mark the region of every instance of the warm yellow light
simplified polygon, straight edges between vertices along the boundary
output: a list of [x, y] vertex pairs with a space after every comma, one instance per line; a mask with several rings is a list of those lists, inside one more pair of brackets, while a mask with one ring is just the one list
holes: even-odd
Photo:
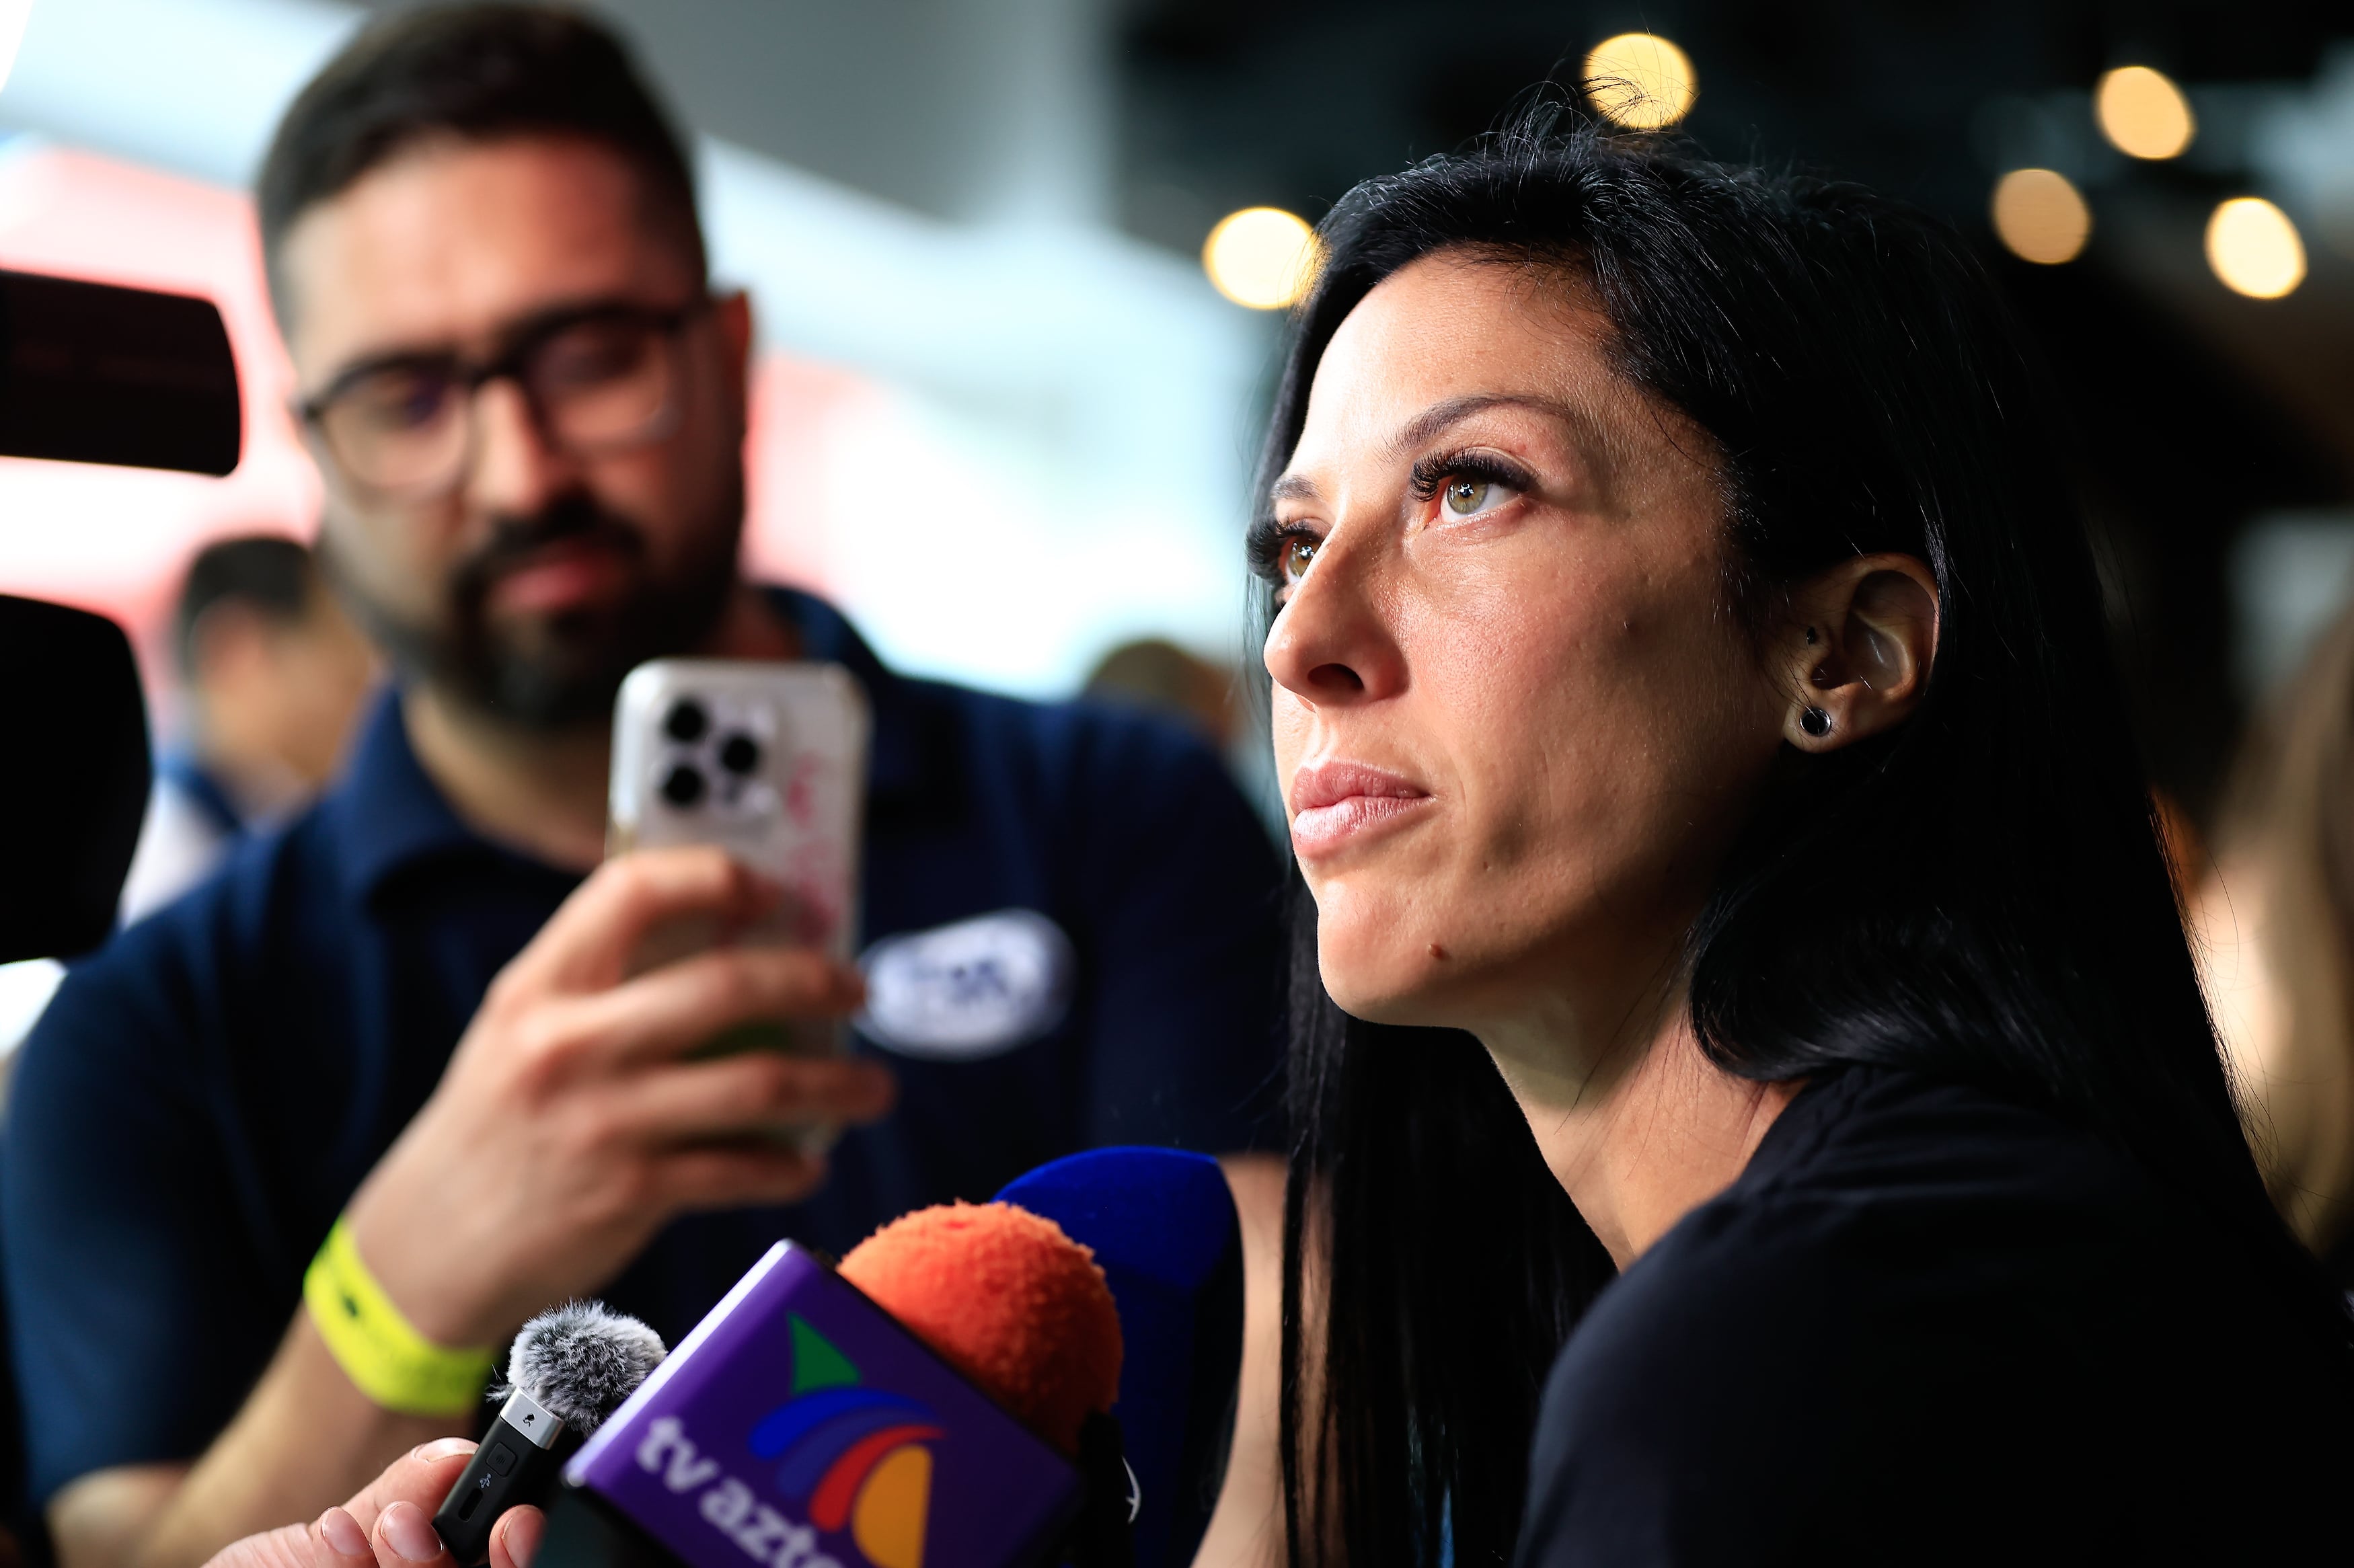
[[2306, 273], [2306, 259], [2301, 237], [2287, 215], [2271, 202], [2254, 196], [2226, 200], [2214, 210], [2206, 230], [2206, 252], [2211, 266], [2222, 283], [2242, 295], [2261, 299], [2277, 299], [2296, 290]]
[[2139, 159], [2158, 160], [2179, 156], [2190, 144], [2195, 132], [2195, 120], [2187, 99], [2175, 82], [2159, 71], [2143, 66], [2128, 66], [2110, 70], [2102, 77], [2095, 92], [2095, 113], [2104, 133], [2119, 150]]
[[2029, 168], [2010, 171], [1997, 183], [1990, 213], [1997, 234], [2008, 249], [2028, 261], [2049, 265], [2071, 261], [2082, 251], [2091, 230], [2091, 212], [2080, 193], [2065, 176], [2049, 169]]
[[1594, 48], [1585, 60], [1584, 85], [1597, 111], [1615, 123], [1635, 129], [1656, 129], [1678, 122], [1689, 111], [1696, 94], [1696, 79], [1690, 58], [1676, 45], [1664, 37], [1646, 33], [1628, 33], [1609, 37]]
[[1232, 302], [1255, 309], [1271, 310], [1288, 307], [1304, 295], [1314, 276], [1318, 249], [1311, 227], [1299, 217], [1279, 208], [1261, 207], [1240, 210], [1219, 221], [1204, 245], [1203, 262], [1212, 283]]

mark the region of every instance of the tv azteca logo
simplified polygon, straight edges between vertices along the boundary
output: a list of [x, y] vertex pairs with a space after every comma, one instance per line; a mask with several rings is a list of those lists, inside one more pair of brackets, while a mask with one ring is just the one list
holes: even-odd
[[859, 1371], [842, 1351], [797, 1315], [789, 1316], [792, 1344], [791, 1398], [754, 1427], [749, 1444], [756, 1457], [782, 1460], [776, 1473], [778, 1488], [788, 1497], [806, 1500], [811, 1523], [830, 1532], [849, 1525], [853, 1538], [875, 1568], [921, 1568], [932, 1468], [929, 1443], [946, 1436], [927, 1408], [905, 1395], [862, 1386]]
[[702, 1488], [697, 1511], [767, 1568], [839, 1568], [815, 1550], [817, 1531], [847, 1532], [872, 1568], [922, 1568], [932, 1471], [930, 1444], [947, 1435], [928, 1409], [903, 1394], [863, 1386], [860, 1372], [840, 1350], [796, 1314], [789, 1314], [792, 1365], [790, 1399], [755, 1425], [748, 1443], [754, 1457], [779, 1462], [774, 1478], [777, 1490], [806, 1509], [806, 1526], [760, 1504], [749, 1486], [722, 1473], [717, 1460], [699, 1456], [680, 1422], [668, 1416], [652, 1422], [636, 1457], [642, 1467], [662, 1475], [666, 1489], [682, 1493]]

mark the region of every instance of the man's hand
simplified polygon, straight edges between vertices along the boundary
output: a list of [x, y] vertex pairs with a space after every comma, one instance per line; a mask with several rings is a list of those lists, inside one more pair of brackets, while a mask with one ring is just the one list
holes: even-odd
[[[676, 920], [723, 932], [749, 926], [778, 896], [716, 850], [688, 848], [622, 857], [595, 873], [495, 981], [430, 1097], [363, 1184], [345, 1213], [365, 1262], [418, 1330], [446, 1345], [494, 1344], [539, 1308], [601, 1287], [674, 1215], [691, 1209], [797, 1200], [822, 1178], [822, 1166], [769, 1134], [780, 1123], [870, 1120], [888, 1108], [891, 1081], [873, 1064], [752, 1053], [696, 1062], [684, 1059], [726, 1028], [746, 1022], [841, 1016], [859, 1001], [856, 973], [809, 951], [743, 948], [707, 951], [632, 977], [632, 960], [649, 932]], [[429, 1520], [472, 1446], [431, 1441], [463, 1421], [396, 1414], [374, 1405], [352, 1383], [299, 1307], [281, 1348], [235, 1419], [195, 1467], [122, 1467], [77, 1480], [50, 1503], [50, 1520], [66, 1568], [188, 1568], [218, 1550], [239, 1568], [419, 1568], [411, 1550], [447, 1568]], [[345, 1493], [404, 1449], [409, 1457], [312, 1526], [249, 1534]], [[537, 1515], [516, 1510], [499, 1527], [511, 1536], [495, 1568], [516, 1568], [536, 1541]]]
[[716, 849], [685, 848], [624, 855], [596, 871], [493, 982], [433, 1095], [355, 1194], [346, 1214], [360, 1254], [387, 1292], [422, 1333], [445, 1345], [493, 1344], [544, 1306], [600, 1288], [673, 1217], [686, 1211], [798, 1201], [821, 1181], [823, 1165], [772, 1136], [785, 1123], [871, 1121], [887, 1111], [894, 1091], [887, 1073], [871, 1062], [790, 1057], [760, 1050], [697, 1062], [681, 1059], [730, 1026], [747, 1022], [844, 1016], [860, 1003], [864, 988], [855, 971], [809, 949], [722, 947], [631, 977], [631, 960], [652, 931], [682, 919], [741, 929], [770, 907], [779, 895]]
[[[432, 1529], [430, 1519], [462, 1470], [476, 1445], [463, 1438], [446, 1438], [420, 1446], [395, 1461], [379, 1478], [341, 1507], [331, 1507], [312, 1525], [290, 1525], [237, 1541], [216, 1554], [205, 1568], [459, 1568]], [[546, 1524], [540, 1510], [526, 1506], [509, 1510], [496, 1523], [490, 1543], [490, 1568], [529, 1568]]]

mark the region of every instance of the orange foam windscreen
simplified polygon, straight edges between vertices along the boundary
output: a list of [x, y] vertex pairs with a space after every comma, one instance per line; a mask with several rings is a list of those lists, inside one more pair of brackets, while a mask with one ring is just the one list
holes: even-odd
[[1080, 1425], [1089, 1412], [1108, 1411], [1118, 1393], [1122, 1351], [1119, 1316], [1108, 1285], [1089, 1249], [1073, 1241], [1055, 1223], [1008, 1203], [957, 1203], [917, 1211], [883, 1227], [842, 1259], [840, 1273], [1035, 1433], [1067, 1455], [1076, 1453]]

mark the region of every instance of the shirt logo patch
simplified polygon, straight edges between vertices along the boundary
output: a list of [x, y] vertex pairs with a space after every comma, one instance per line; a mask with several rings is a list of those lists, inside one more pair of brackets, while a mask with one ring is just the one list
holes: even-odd
[[871, 946], [860, 961], [869, 985], [868, 1006], [856, 1026], [873, 1041], [902, 1055], [936, 1060], [974, 1060], [1001, 1054], [1050, 1032], [1068, 1012], [1076, 960], [1070, 940], [1055, 922], [1034, 910], [1013, 908], [976, 916], [925, 931], [889, 937]]

